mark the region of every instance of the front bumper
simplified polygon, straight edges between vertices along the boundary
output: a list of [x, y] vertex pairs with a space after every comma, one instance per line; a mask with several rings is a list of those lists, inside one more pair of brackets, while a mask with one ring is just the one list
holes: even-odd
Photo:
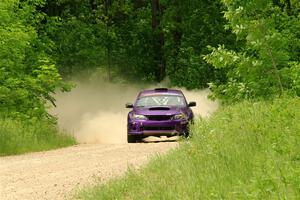
[[136, 121], [129, 121], [128, 124], [128, 135], [152, 136], [170, 136], [183, 135], [187, 132], [188, 128], [188, 121], [186, 120], [178, 120], [158, 121], [138, 120], [134, 120]]

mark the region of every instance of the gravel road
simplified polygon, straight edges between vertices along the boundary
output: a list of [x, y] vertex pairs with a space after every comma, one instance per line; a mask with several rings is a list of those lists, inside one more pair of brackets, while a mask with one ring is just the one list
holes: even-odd
[[0, 157], [0, 200], [13, 199], [69, 199], [79, 189], [100, 180], [104, 182], [111, 178], [124, 174], [128, 167], [133, 167], [137, 168], [146, 163], [148, 159], [158, 154], [161, 154], [177, 146], [177, 142], [162, 142], [158, 143], [121, 144], [109, 145], [82, 145], [56, 150], [44, 152], [33, 153], [17, 156]]

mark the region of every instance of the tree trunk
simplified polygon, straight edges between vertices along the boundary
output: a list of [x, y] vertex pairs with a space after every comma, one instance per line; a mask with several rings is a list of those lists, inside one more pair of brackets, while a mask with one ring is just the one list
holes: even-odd
[[97, 9], [97, 4], [96, 0], [90, 0], [91, 9], [93, 13], [95, 13]]
[[172, 30], [173, 44], [174, 42], [171, 55], [172, 56], [174, 60], [172, 64], [172, 69], [170, 74], [176, 73], [179, 67], [178, 64], [178, 60], [180, 51], [182, 35], [183, 35], [182, 28], [181, 29], [182, 21], [182, 16], [180, 10], [180, 5], [178, 1], [174, 1], [175, 16], [173, 16], [173, 20], [175, 25], [174, 27], [176, 27]]
[[107, 71], [108, 81], [110, 82], [112, 78], [111, 75], [111, 47], [109, 34], [110, 22], [109, 7], [111, 6], [112, 0], [104, 0], [105, 10], [105, 14], [107, 18], [106, 25], [106, 47], [107, 53], [106, 51], [107, 57]]
[[158, 82], [162, 81], [165, 78], [166, 74], [166, 66], [165, 68], [166, 62], [164, 56], [163, 50], [164, 44], [164, 34], [161, 27], [161, 19], [163, 15], [163, 10], [160, 5], [159, 0], [152, 0], [152, 22], [153, 40], [153, 44], [154, 62], [156, 66], [155, 73], [155, 77]]

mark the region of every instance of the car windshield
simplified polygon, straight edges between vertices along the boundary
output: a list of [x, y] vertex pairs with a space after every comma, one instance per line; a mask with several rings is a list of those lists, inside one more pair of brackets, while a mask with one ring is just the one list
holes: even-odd
[[152, 95], [150, 96], [145, 96], [138, 99], [136, 103], [136, 107], [148, 107], [165, 106], [184, 106], [186, 105], [184, 97], [175, 95]]

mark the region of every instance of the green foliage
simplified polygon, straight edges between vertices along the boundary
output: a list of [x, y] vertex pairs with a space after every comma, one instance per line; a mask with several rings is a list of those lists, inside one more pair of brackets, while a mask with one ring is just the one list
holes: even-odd
[[[292, 86], [291, 90], [296, 92], [297, 95], [300, 96], [300, 65], [299, 61], [298, 63], [296, 62], [292, 62], [294, 63], [290, 63], [291, 68], [290, 69], [290, 73], [285, 74], [283, 75], [287, 78], [286, 79], [293, 81], [289, 84]], [[290, 76], [292, 77], [289, 77]]]
[[106, 71], [109, 81], [119, 77], [137, 81], [158, 81], [166, 76], [170, 79], [172, 85], [185, 87], [189, 89], [206, 87], [210, 85], [216, 98], [222, 98], [228, 101], [235, 101], [247, 98], [268, 97], [283, 94], [287, 89], [289, 93], [299, 94], [297, 83], [298, 66], [300, 54], [300, 38], [299, 3], [295, 0], [261, 0], [242, 1], [221, 0], [210, 2], [205, 0], [173, 1], [168, 0], [140, 1], [135, 0], [115, 1], [110, 0], [106, 1], [85, 0], [81, 1], [61, 0], [36, 0], [30, 1], [6, 0], [1, 3], [3, 10], [0, 17], [2, 25], [1, 36], [8, 45], [1, 46], [2, 64], [7, 57], [11, 60], [9, 65], [24, 69], [26, 75], [47, 61], [47, 65], [57, 64], [60, 72], [65, 78], [86, 70], [92, 74], [95, 70]]
[[48, 55], [49, 47], [53, 44], [50, 42], [46, 43], [45, 38], [39, 36], [35, 26], [43, 19], [43, 14], [37, 12], [35, 8], [42, 5], [44, 1], [29, 1], [7, 0], [0, 2], [0, 63], [0, 111], [14, 117], [22, 115], [28, 117], [43, 117], [48, 116], [44, 106], [47, 101], [54, 102], [52, 95], [57, 88], [67, 89], [67, 85], [64, 84], [54, 64], [54, 60]]
[[[62, 17], [54, 16], [47, 16], [47, 24], [43, 26], [45, 32], [55, 43], [55, 49], [54, 54], [60, 71], [65, 77], [79, 71], [90, 68], [91, 69], [95, 68], [95, 66], [105, 64], [103, 60], [105, 56], [105, 50], [103, 47], [105, 44], [104, 31], [106, 27], [102, 24], [91, 24], [86, 22], [86, 18], [82, 16], [74, 16], [70, 14], [71, 10], [67, 9], [64, 12]], [[77, 15], [82, 15], [83, 13], [79, 14]]]
[[273, 4], [271, 0], [256, 1], [258, 0], [232, 2], [229, 0], [222, 0], [227, 9], [225, 13], [225, 17], [228, 21], [227, 28], [232, 30], [236, 35], [238, 40], [244, 43], [238, 51], [227, 50], [224, 45], [215, 48], [211, 48], [212, 53], [205, 56], [205, 60], [216, 68], [226, 70], [226, 76], [227, 80], [225, 83], [215, 82], [211, 85], [215, 97], [223, 99], [227, 101], [235, 101], [245, 99], [261, 97], [266, 98], [276, 95], [281, 95], [287, 90], [299, 94], [297, 83], [298, 66], [300, 55], [300, 30], [300, 20], [298, 15], [290, 15]]
[[44, 27], [44, 30], [47, 34], [55, 43], [56, 48], [55, 53], [60, 72], [65, 76], [73, 75], [84, 70], [93, 72], [96, 69], [106, 69], [111, 77], [115, 75], [125, 77], [129, 79], [148, 80], [153, 80], [153, 58], [151, 50], [152, 35], [151, 30], [151, 10], [147, 7], [135, 8], [131, 0], [128, 0], [120, 2], [114, 1], [106, 7], [105, 2], [94, 2], [92, 7], [89, 0], [74, 2], [65, 0], [63, 1], [48, 1], [46, 7], [50, 8], [46, 12], [48, 16], [47, 23]]
[[234, 35], [229, 31], [223, 28], [226, 22], [222, 13], [224, 9], [220, 1], [211, 2], [203, 0], [192, 0], [190, 1], [165, 1], [166, 11], [164, 21], [164, 29], [166, 41], [165, 48], [167, 63], [167, 73], [174, 85], [186, 87], [190, 89], [195, 88], [205, 88], [209, 82], [220, 80], [221, 70], [216, 70], [209, 64], [204, 61], [202, 55], [208, 53], [207, 45], [212, 45], [214, 46], [223, 43], [234, 48], [236, 44]]
[[[94, 69], [107, 69], [109, 78], [121, 76], [130, 80], [141, 81], [154, 81], [160, 79], [159, 75], [164, 74], [169, 77], [173, 85], [191, 88], [200, 88], [207, 87], [207, 83], [216, 80], [222, 80], [223, 70], [216, 70], [209, 64], [204, 61], [201, 55], [208, 53], [206, 46], [210, 44], [214, 46], [223, 42], [234, 47], [234, 35], [223, 28], [225, 21], [222, 13], [224, 9], [219, 0], [213, 3], [203, 0], [179, 1], [159, 0], [158, 27], [154, 31], [153, 24], [153, 14], [152, 3], [148, 1], [127, 0], [123, 1], [91, 1], [87, 0], [81, 1], [57, 0], [47, 2], [44, 9], [47, 16], [47, 22], [43, 29], [46, 33], [55, 43], [56, 48], [55, 52], [58, 65], [61, 73], [66, 76], [85, 70], [93, 72]], [[166, 62], [166, 69], [158, 69], [158, 65]]]
[[131, 171], [124, 177], [118, 180], [114, 180], [105, 185], [99, 185], [84, 191], [79, 194], [80, 199], [242, 199], [300, 199], [300, 193], [300, 159], [299, 154], [300, 148], [299, 144], [300, 140], [300, 98], [279, 98], [270, 102], [266, 101], [254, 102], [245, 101], [236, 105], [222, 108], [209, 119], [198, 121], [193, 128], [192, 139], [171, 152], [167, 155], [154, 160], [144, 169], [137, 171]]
[[42, 151], [70, 146], [76, 144], [75, 139], [70, 136], [59, 132], [55, 125], [47, 121], [33, 120], [23, 120], [12, 119], [1, 117], [0, 120], [0, 156], [19, 154], [28, 152], [37, 151]]

